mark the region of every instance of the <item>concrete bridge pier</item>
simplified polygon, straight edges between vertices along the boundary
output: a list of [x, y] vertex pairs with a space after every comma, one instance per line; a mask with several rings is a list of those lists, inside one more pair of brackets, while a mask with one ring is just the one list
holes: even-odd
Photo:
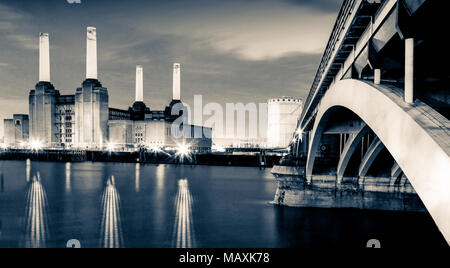
[[405, 77], [404, 94], [405, 102], [410, 104], [414, 102], [414, 38], [409, 38], [405, 39]]

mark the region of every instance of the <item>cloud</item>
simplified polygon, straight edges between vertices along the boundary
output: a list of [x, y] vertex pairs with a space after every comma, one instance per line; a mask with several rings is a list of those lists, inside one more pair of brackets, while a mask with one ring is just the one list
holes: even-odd
[[[190, 38], [207, 42], [220, 52], [231, 52], [246, 60], [258, 60], [275, 59], [293, 53], [305, 53], [316, 54], [322, 51], [328, 38], [336, 14], [315, 9], [308, 5], [294, 5], [280, 1], [274, 1], [260, 0], [258, 5], [248, 1], [226, 1], [217, 6], [213, 5], [203, 6], [200, 11], [196, 10], [191, 13], [185, 10], [181, 11], [176, 7], [171, 11], [171, 16], [166, 16], [166, 12], [159, 12], [144, 9], [145, 16], [138, 13], [133, 16], [131, 23], [136, 25], [136, 29], [144, 35], [149, 31], [190, 37]], [[163, 18], [159, 13], [164, 14]]]
[[36, 36], [38, 35], [35, 36], [24, 34], [13, 33], [13, 34], [8, 35], [8, 38], [13, 42], [17, 44], [21, 47], [25, 49], [36, 50], [39, 48], [38, 42], [36, 40]]
[[34, 50], [38, 48], [37, 42], [34, 35], [23, 33], [19, 33], [20, 29], [18, 25], [26, 23], [30, 20], [30, 16], [13, 8], [0, 4], [0, 29], [3, 33], [3, 37], [14, 45], [21, 48]]
[[[99, 79], [109, 91], [111, 107], [126, 108], [134, 101], [135, 64], [144, 64], [144, 100], [153, 109], [163, 109], [171, 99], [172, 74], [172, 62], [182, 62], [182, 99], [191, 105], [194, 94], [202, 94], [205, 102], [218, 102], [222, 104], [229, 102], [264, 102], [269, 98], [285, 95], [302, 98], [306, 97], [330, 32], [337, 12], [312, 1], [282, 1], [262, 0], [254, 1], [232, 0], [224, 1], [202, 0], [182, 1], [130, 0], [126, 2], [109, 0], [84, 1], [79, 5], [70, 5], [62, 1], [33, 1], [11, 0], [9, 6], [0, 4], [0, 29], [4, 34], [0, 41], [0, 108], [0, 120], [15, 113], [26, 113], [29, 89], [34, 87], [38, 76], [38, 35], [40, 31], [50, 33], [51, 58], [51, 75], [53, 84], [64, 94], [73, 94], [85, 77], [85, 27], [95, 25], [98, 31]], [[44, 11], [53, 16], [41, 16]]]
[[323, 11], [332, 13], [336, 13], [336, 10], [340, 10], [339, 9], [342, 4], [343, 0], [285, 0], [286, 2], [297, 5], [306, 7], [307, 6], [311, 7], [315, 9]]

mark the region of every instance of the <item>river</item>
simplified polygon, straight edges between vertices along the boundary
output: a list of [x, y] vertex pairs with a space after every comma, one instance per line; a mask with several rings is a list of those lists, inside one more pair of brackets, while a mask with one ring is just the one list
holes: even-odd
[[275, 193], [275, 183], [269, 169], [241, 167], [156, 165], [143, 165], [126, 163], [93, 163], [89, 162], [71, 163], [13, 161], [0, 161], [0, 247], [66, 247], [67, 241], [79, 241], [81, 247], [209, 247], [217, 248], [340, 247], [364, 248], [369, 239], [378, 239], [383, 247], [408, 247], [433, 246], [446, 247], [446, 243], [428, 213], [415, 213], [359, 210], [349, 209], [287, 208], [270, 205]]

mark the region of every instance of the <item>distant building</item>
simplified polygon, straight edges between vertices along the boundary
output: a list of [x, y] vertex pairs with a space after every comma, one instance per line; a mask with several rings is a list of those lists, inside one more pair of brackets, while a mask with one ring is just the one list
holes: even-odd
[[301, 113], [303, 104], [301, 99], [294, 98], [290, 97], [283, 97], [279, 98], [268, 99], [268, 124], [267, 143], [267, 147], [272, 148], [287, 148], [290, 142], [293, 138], [294, 133], [297, 125], [297, 121]]
[[29, 120], [28, 115], [20, 114], [14, 114], [12, 119], [4, 119], [4, 137], [3, 144], [10, 146], [17, 146], [21, 144], [29, 141]]
[[[51, 82], [50, 77], [50, 62], [49, 35], [45, 33], [40, 33], [39, 66], [39, 81], [29, 95], [29, 107], [31, 135], [31, 140], [39, 143], [44, 147], [58, 147], [88, 149], [102, 149], [113, 146], [118, 149], [152, 146], [171, 147], [184, 143], [196, 151], [210, 151], [212, 144], [212, 129], [199, 126], [188, 125], [188, 116], [186, 106], [181, 102], [180, 77], [181, 67], [179, 63], [174, 63], [173, 76], [173, 101], [162, 111], [152, 110], [143, 103], [143, 66], [136, 66], [136, 102], [127, 110], [118, 109], [109, 107], [109, 97], [107, 88], [103, 87], [98, 79], [97, 62], [97, 36], [95, 27], [87, 27], [86, 78], [74, 95], [61, 95]], [[5, 129], [12, 123], [5, 121]], [[195, 137], [189, 134], [196, 133]], [[178, 128], [173, 126], [175, 122]], [[181, 133], [188, 135], [177, 135]]]
[[211, 150], [212, 142], [212, 129], [188, 124], [188, 117], [187, 110], [180, 100], [180, 64], [174, 63], [174, 70], [173, 100], [165, 109], [164, 111], [150, 110], [143, 101], [143, 80], [142, 76], [143, 70], [142, 66], [137, 66], [136, 73], [136, 100], [133, 105], [127, 110], [123, 110], [110, 108], [108, 125], [109, 131], [109, 141], [112, 146], [124, 149], [130, 147], [149, 147], [172, 148], [176, 149], [180, 144], [184, 144], [191, 150], [198, 152], [207, 152]]

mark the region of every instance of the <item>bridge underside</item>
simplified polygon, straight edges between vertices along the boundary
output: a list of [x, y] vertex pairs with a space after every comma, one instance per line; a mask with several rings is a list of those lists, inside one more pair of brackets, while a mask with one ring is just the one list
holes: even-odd
[[324, 180], [333, 181], [337, 188], [352, 186], [361, 187], [369, 191], [398, 192], [412, 192], [416, 191], [447, 240], [450, 241], [450, 196], [447, 192], [450, 188], [450, 162], [449, 121], [429, 106], [418, 100], [412, 105], [404, 103], [402, 90], [394, 87], [377, 85], [364, 81], [352, 79], [347, 79], [335, 83], [322, 98], [312, 130], [304, 134], [304, 140], [308, 145], [305, 173], [307, 182], [311, 184], [323, 183]]

